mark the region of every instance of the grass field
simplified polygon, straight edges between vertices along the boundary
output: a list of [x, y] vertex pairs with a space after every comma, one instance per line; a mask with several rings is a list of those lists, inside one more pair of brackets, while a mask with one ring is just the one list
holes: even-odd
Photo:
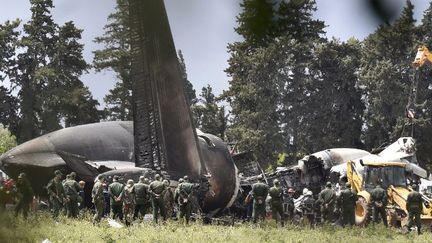
[[211, 226], [194, 223], [186, 227], [174, 221], [170, 221], [162, 225], [155, 225], [149, 222], [134, 225], [130, 227], [118, 229], [109, 227], [105, 219], [99, 226], [95, 226], [91, 223], [90, 216], [79, 219], [69, 219], [61, 217], [56, 222], [46, 213], [33, 214], [27, 221], [20, 217], [16, 219], [9, 212], [0, 216], [0, 242], [4, 243], [11, 242], [42, 242], [45, 238], [53, 242], [199, 242], [203, 243], [216, 242], [321, 242], [334, 242], [342, 243], [349, 242], [382, 242], [432, 242], [432, 234], [428, 232], [418, 236], [414, 233], [404, 234], [395, 229], [387, 229], [381, 226], [362, 228], [357, 227], [351, 228], [342, 228], [330, 226], [326, 226], [315, 229], [307, 229], [292, 225], [282, 228], [277, 226], [272, 222], [267, 222], [260, 226], [246, 224], [234, 226]]

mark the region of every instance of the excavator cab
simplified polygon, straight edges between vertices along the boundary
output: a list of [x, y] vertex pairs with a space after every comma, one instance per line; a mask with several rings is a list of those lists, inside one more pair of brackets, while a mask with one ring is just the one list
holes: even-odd
[[378, 183], [381, 183], [382, 188], [387, 189], [391, 185], [399, 187], [399, 186], [403, 187], [407, 187], [407, 181], [405, 172], [405, 168], [400, 166], [377, 166], [367, 165], [364, 169], [364, 189], [369, 192], [373, 190]]

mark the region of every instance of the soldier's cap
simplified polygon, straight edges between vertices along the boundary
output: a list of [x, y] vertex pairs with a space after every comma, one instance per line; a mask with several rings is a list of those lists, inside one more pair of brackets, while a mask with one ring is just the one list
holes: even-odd
[[156, 174], [154, 178], [157, 180], [160, 179], [161, 176], [158, 174]]
[[61, 171], [59, 170], [55, 170], [54, 173], [57, 177], [59, 175], [62, 176], [63, 175]]
[[70, 175], [73, 179], [74, 178], [76, 177], [76, 172], [71, 172]]
[[189, 179], [189, 178], [186, 174], [183, 178], [184, 181], [188, 181]]
[[178, 181], [178, 183], [182, 183], [184, 181], [183, 178], [180, 178]]
[[348, 188], [352, 187], [350, 186], [352, 185], [348, 182], [346, 182], [345, 186]]
[[273, 184], [279, 184], [280, 183], [278, 179], [274, 179], [273, 182]]
[[71, 176], [73, 175], [70, 174], [66, 175], [67, 180], [68, 179], [71, 179], [73, 177]]
[[119, 176], [118, 175], [114, 175], [113, 178], [113, 180], [118, 180], [119, 178]]
[[411, 185], [411, 188], [415, 190], [418, 188], [417, 183], [416, 185], [415, 183]]
[[169, 185], [171, 183], [166, 179], [164, 179], [163, 182], [164, 184]]
[[129, 179], [127, 182], [127, 186], [129, 187], [133, 186], [134, 182], [132, 179]]
[[19, 174], [18, 179], [25, 178], [26, 176], [27, 175], [23, 172]]
[[329, 180], [326, 184], [326, 187], [332, 187], [331, 181], [330, 183]]

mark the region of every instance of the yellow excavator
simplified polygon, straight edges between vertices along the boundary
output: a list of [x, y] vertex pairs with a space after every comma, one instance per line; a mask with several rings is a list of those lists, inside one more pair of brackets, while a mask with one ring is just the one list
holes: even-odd
[[[359, 172], [354, 161], [347, 162], [347, 178], [350, 183], [352, 188], [358, 194], [358, 199], [355, 212], [357, 225], [365, 225], [370, 221], [372, 210], [370, 204], [370, 193], [379, 181], [383, 188], [387, 188], [388, 202], [386, 209], [388, 221], [391, 225], [400, 227], [407, 225], [408, 216], [408, 212], [406, 208], [406, 201], [408, 194], [412, 191], [411, 187], [407, 185], [407, 179], [406, 175], [410, 173], [407, 169], [407, 163], [401, 162], [375, 162], [360, 161], [364, 173]], [[432, 226], [432, 201], [427, 197], [423, 195], [423, 211], [421, 216], [422, 224], [427, 228]]]

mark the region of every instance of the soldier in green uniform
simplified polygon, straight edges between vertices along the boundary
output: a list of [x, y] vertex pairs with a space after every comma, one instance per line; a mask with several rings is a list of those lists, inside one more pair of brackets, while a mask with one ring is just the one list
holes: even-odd
[[173, 214], [174, 210], [174, 194], [171, 188], [170, 187], [170, 181], [165, 179], [163, 182], [165, 184], [166, 188], [165, 194], [164, 195], [165, 211], [168, 218], [171, 218]]
[[66, 200], [67, 214], [68, 217], [77, 217], [79, 212], [78, 207], [78, 202], [80, 187], [78, 183], [75, 179], [75, 173], [73, 172], [67, 176], [67, 178], [63, 184], [66, 196]]
[[7, 195], [6, 193], [6, 189], [4, 185], [4, 178], [0, 176], [0, 213], [4, 211], [5, 211], [6, 207], [6, 199]]
[[118, 218], [117, 217], [121, 220], [123, 220], [123, 209], [122, 211], [123, 204], [122, 199], [120, 196], [123, 190], [124, 186], [119, 181], [118, 183], [119, 177], [118, 175], [114, 175], [113, 179], [113, 183], [110, 184], [108, 189], [110, 198], [110, 202], [112, 217], [114, 219]]
[[157, 223], [158, 222], [159, 214], [161, 215], [163, 220], [165, 221], [166, 219], [165, 206], [163, 198], [164, 195], [166, 190], [166, 186], [162, 181], [162, 177], [158, 174], [155, 175], [155, 179], [149, 186], [149, 192], [151, 196], [151, 199], [153, 211], [153, 218], [155, 223]]
[[145, 181], [145, 177], [140, 175], [139, 182], [134, 185], [135, 195], [135, 204], [134, 219], [138, 218], [138, 217], [142, 218], [144, 217], [146, 213], [148, 208], [147, 207], [148, 203], [147, 203], [149, 195], [148, 189], [149, 191], [148, 185], [144, 183]]
[[94, 224], [100, 222], [104, 212], [105, 204], [103, 192], [103, 183], [105, 182], [105, 178], [103, 175], [99, 175], [97, 180], [93, 187], [92, 192], [92, 201], [95, 207], [95, 214], [93, 218], [93, 222]]
[[321, 206], [321, 212], [322, 222], [328, 222], [330, 223], [333, 219], [333, 212], [335, 208], [335, 205], [337, 197], [336, 194], [332, 188], [331, 182], [327, 182], [326, 184], [326, 188], [320, 192], [318, 199], [319, 202]]
[[178, 185], [174, 192], [174, 200], [177, 204], [178, 200], [180, 187], [183, 182], [184, 182], [183, 178], [180, 178], [178, 181]]
[[379, 185], [381, 184], [377, 184], [376, 186], [377, 187], [372, 190], [370, 194], [371, 198], [371, 202], [373, 210], [373, 219], [375, 223], [379, 222], [378, 218], [380, 214], [385, 226], [388, 227], [387, 218], [385, 209], [387, 204], [387, 200], [388, 200], [386, 191]]
[[16, 184], [17, 193], [18, 197], [18, 201], [15, 207], [15, 216], [16, 218], [21, 210], [23, 213], [24, 218], [27, 219], [29, 210], [33, 199], [33, 191], [29, 181], [28, 180], [25, 173], [20, 173]]
[[123, 203], [123, 214], [125, 219], [125, 223], [128, 227], [130, 225], [133, 219], [134, 212], [135, 198], [134, 181], [130, 179], [129, 179], [120, 196], [121, 199]]
[[419, 192], [415, 191], [417, 190], [417, 185], [413, 183], [412, 187], [413, 191], [408, 194], [407, 198], [406, 205], [408, 212], [408, 222], [407, 226], [409, 231], [415, 222], [417, 229], [418, 234], [421, 234], [421, 221], [420, 216], [423, 209], [422, 196]]
[[284, 218], [283, 205], [283, 191], [280, 185], [280, 183], [278, 179], [273, 180], [273, 185], [274, 186], [269, 189], [269, 194], [271, 198], [271, 202], [272, 218], [276, 220], [276, 222], [278, 222], [280, 218], [281, 225], [284, 226], [285, 216]]
[[342, 217], [341, 224], [343, 226], [347, 225], [347, 224], [352, 226], [355, 225], [355, 210], [357, 198], [357, 195], [352, 191], [351, 186], [349, 182], [345, 184], [346, 188], [340, 192], [338, 203], [339, 204], [338, 206], [341, 210]]
[[58, 217], [60, 210], [62, 210], [63, 206], [63, 205], [66, 201], [66, 195], [64, 189], [64, 187], [61, 180], [62, 176], [62, 173], [58, 170], [54, 171], [55, 177], [49, 182], [47, 186], [48, 194], [50, 198], [51, 206], [52, 204], [53, 216], [54, 218]]
[[186, 221], [186, 224], [188, 224], [190, 219], [192, 208], [193, 187], [193, 184], [189, 182], [189, 180], [188, 176], [184, 176], [183, 181], [183, 182], [179, 184], [178, 191], [178, 201], [177, 201], [179, 208], [179, 220], [182, 220], [184, 217]]
[[255, 223], [260, 219], [264, 221], [266, 212], [265, 209], [265, 204], [266, 198], [268, 194], [268, 185], [263, 182], [263, 178], [262, 175], [258, 175], [258, 182], [254, 184], [253, 183], [252, 190], [253, 206], [253, 210], [252, 214], [253, 222]]

